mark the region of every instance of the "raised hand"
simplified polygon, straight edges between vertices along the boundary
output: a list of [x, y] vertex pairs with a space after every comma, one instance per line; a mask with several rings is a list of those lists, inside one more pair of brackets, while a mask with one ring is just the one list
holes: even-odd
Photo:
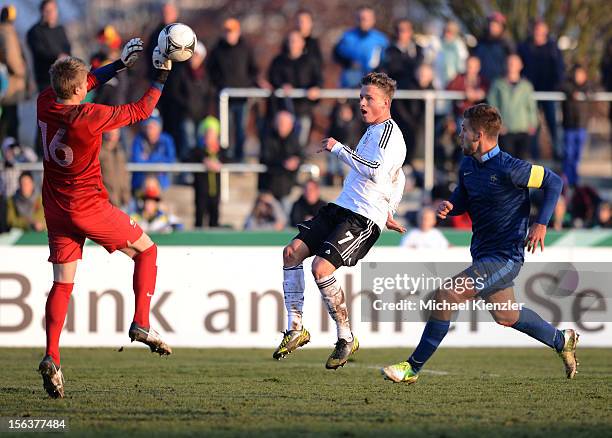
[[155, 69], [169, 71], [172, 69], [172, 61], [165, 56], [160, 50], [159, 47], [155, 47], [152, 56], [152, 62]]
[[139, 38], [133, 38], [127, 42], [123, 48], [121, 55], [121, 60], [125, 66], [129, 68], [133, 66], [136, 62], [144, 48], [143, 41]]

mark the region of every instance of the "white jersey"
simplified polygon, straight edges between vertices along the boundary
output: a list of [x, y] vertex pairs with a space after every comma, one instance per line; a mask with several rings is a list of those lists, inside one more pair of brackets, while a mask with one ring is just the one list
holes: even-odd
[[334, 203], [368, 218], [378, 225], [381, 231], [384, 229], [389, 213], [394, 214], [402, 197], [405, 184], [405, 176], [402, 169], [406, 154], [406, 146], [400, 129], [391, 118], [381, 123], [370, 125], [354, 150], [340, 143], [335, 144], [331, 151], [352, 168], [345, 179], [342, 191]]

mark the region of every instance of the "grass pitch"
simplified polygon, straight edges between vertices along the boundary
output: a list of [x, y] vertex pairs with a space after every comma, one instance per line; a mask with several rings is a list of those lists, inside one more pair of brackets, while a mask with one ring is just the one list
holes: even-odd
[[52, 400], [47, 398], [36, 370], [43, 349], [4, 349], [0, 350], [0, 417], [65, 417], [68, 421], [71, 433], [80, 436], [152, 436], [184, 435], [229, 436], [284, 436], [325, 435], [348, 437], [374, 435], [404, 437], [408, 434], [435, 436], [583, 436], [612, 436], [612, 349], [579, 349], [580, 372], [574, 381], [565, 379], [561, 361], [549, 349], [440, 349], [428, 364], [415, 385], [404, 385], [383, 381], [377, 367], [402, 360], [410, 350], [372, 349], [359, 351], [354, 360], [338, 371], [324, 370], [324, 363], [331, 350], [309, 349], [296, 352], [280, 363], [271, 359], [272, 350], [244, 349], [178, 349], [168, 358], [160, 358], [141, 348], [128, 348], [122, 352], [105, 349], [62, 349], [62, 365], [66, 380], [66, 399]]

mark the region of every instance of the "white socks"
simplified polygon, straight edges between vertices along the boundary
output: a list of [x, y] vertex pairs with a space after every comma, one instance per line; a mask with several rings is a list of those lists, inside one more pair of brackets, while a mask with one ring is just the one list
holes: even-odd
[[336, 323], [338, 339], [344, 339], [350, 343], [353, 339], [349, 323], [348, 312], [344, 294], [340, 286], [333, 275], [330, 275], [322, 278], [316, 282], [319, 288], [322, 298], [328, 309], [329, 314]]
[[302, 330], [302, 312], [304, 300], [304, 294], [305, 284], [302, 264], [291, 267], [283, 267], [284, 280], [283, 282], [284, 300], [288, 315], [288, 325], [287, 330]]

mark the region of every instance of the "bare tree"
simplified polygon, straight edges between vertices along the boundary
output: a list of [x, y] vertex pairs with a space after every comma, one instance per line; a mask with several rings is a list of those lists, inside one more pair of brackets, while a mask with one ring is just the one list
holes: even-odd
[[493, 11], [498, 11], [506, 15], [508, 30], [515, 41], [520, 42], [528, 37], [532, 23], [539, 18], [544, 19], [555, 37], [565, 36], [570, 39], [570, 50], [564, 50], [564, 56], [567, 63], [581, 62], [587, 65], [591, 73], [596, 73], [600, 64], [605, 44], [612, 35], [612, 10], [610, 2], [606, 0], [451, 0], [447, 2], [440, 0], [420, 0], [421, 5], [430, 13], [435, 16], [447, 18], [454, 16], [462, 22], [468, 31], [479, 38], [486, 27], [486, 17]]

